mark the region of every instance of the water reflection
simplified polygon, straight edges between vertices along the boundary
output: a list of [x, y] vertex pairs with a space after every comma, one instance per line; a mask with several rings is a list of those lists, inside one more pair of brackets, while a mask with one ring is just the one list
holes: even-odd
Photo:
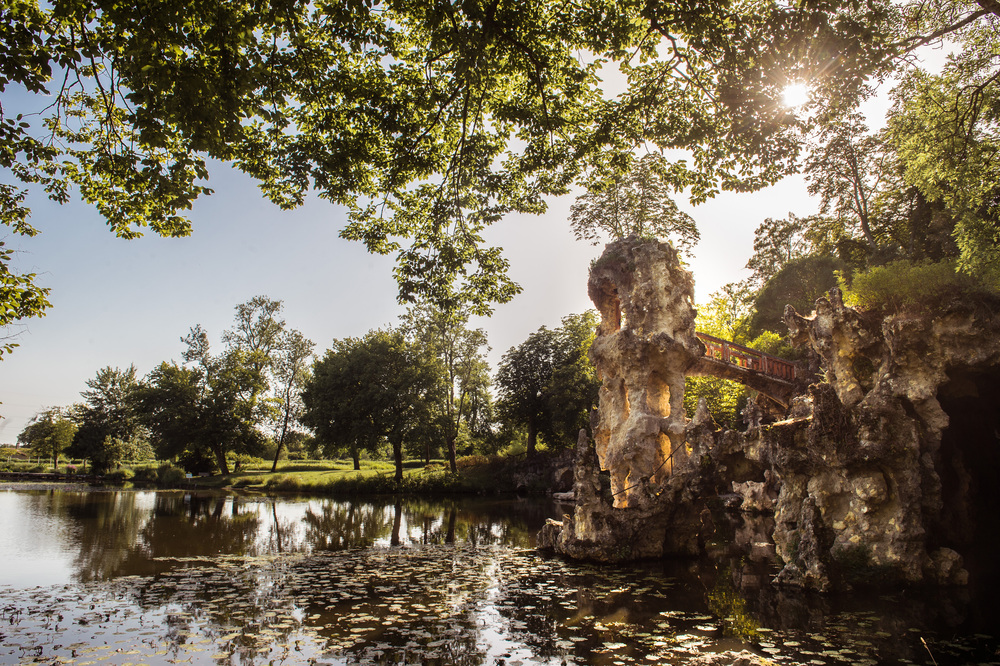
[[[282, 501], [261, 497], [121, 492], [117, 493], [0, 493], [0, 506], [7, 535], [41, 520], [48, 543], [77, 544], [69, 554], [73, 579], [42, 587], [0, 584], [0, 663], [27, 661], [239, 664], [296, 663], [359, 664], [585, 664], [686, 663], [695, 653], [747, 648], [780, 664], [929, 663], [929, 648], [939, 664], [996, 662], [996, 616], [973, 602], [967, 590], [821, 597], [769, 586], [767, 562], [730, 557], [720, 545], [716, 560], [672, 562], [616, 568], [545, 559], [531, 550], [531, 536], [553, 508], [542, 502], [346, 502], [330, 500]], [[31, 518], [24, 524], [10, 517], [11, 513]], [[755, 539], [756, 527], [738, 526]]]
[[[8, 552], [0, 552], [13, 558], [25, 552], [64, 560], [38, 582], [48, 583], [101, 581], [124, 576], [158, 574], [193, 561], [227, 555], [259, 557], [270, 554], [343, 550], [388, 545], [469, 543], [475, 545], [503, 544], [518, 547], [531, 547], [534, 534], [552, 513], [551, 507], [521, 500], [467, 502], [395, 501], [352, 502], [325, 498], [295, 501], [233, 495], [172, 492], [44, 490], [0, 493], [0, 522]], [[16, 571], [8, 571], [9, 577], [0, 571], [0, 584], [20, 581]]]

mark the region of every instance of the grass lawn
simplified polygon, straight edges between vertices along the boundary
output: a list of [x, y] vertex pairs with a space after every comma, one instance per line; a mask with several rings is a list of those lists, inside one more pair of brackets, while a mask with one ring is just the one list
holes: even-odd
[[[445, 494], [496, 494], [518, 492], [516, 472], [525, 465], [523, 458], [475, 455], [458, 459], [458, 473], [451, 473], [446, 460], [433, 460], [427, 465], [422, 460], [405, 461], [403, 481], [395, 480], [395, 468], [392, 462], [361, 460], [361, 470], [355, 470], [352, 459], [281, 461], [276, 472], [270, 472], [271, 463], [257, 458], [238, 471], [220, 475], [186, 477], [182, 469], [171, 464], [153, 461], [124, 466], [104, 476], [104, 482], [113, 485], [133, 484], [139, 487], [228, 489], [239, 489], [266, 493], [283, 492], [296, 492], [309, 494], [354, 496], [404, 493], [424, 495]], [[25, 462], [3, 465], [5, 471], [53, 471], [39, 466], [32, 467]], [[547, 465], [543, 455], [532, 464], [540, 469]], [[541, 487], [526, 490], [542, 492], [546, 488]]]
[[383, 461], [361, 461], [361, 470], [355, 470], [351, 460], [297, 461], [281, 461], [276, 472], [271, 473], [269, 464], [263, 469], [247, 469], [225, 475], [198, 477], [188, 480], [195, 485], [210, 488], [230, 487], [267, 492], [297, 492], [321, 494], [377, 494], [407, 492], [423, 494], [434, 493], [459, 493], [490, 494], [514, 491], [511, 470], [512, 460], [478, 456], [472, 461], [464, 461], [457, 474], [451, 474], [446, 461], [438, 460], [425, 466], [423, 461], [406, 461], [404, 469], [404, 479], [400, 482], [396, 481], [394, 464]]

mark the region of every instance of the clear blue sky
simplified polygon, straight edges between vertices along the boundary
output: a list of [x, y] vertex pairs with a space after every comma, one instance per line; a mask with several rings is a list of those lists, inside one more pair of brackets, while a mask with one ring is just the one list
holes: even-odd
[[[183, 347], [180, 339], [195, 323], [204, 326], [217, 346], [222, 332], [231, 325], [235, 306], [259, 294], [283, 301], [286, 324], [305, 333], [322, 353], [335, 338], [361, 335], [370, 329], [393, 324], [404, 309], [396, 303], [396, 285], [392, 276], [393, 258], [368, 255], [363, 246], [337, 237], [345, 219], [341, 210], [317, 198], [296, 211], [283, 211], [265, 201], [249, 179], [223, 165], [215, 165], [210, 182], [216, 193], [197, 202], [192, 213], [194, 235], [183, 239], [163, 239], [150, 235], [130, 242], [113, 237], [95, 210], [77, 202], [60, 207], [44, 200], [33, 202], [32, 223], [42, 232], [35, 238], [8, 237], [8, 245], [21, 249], [15, 260], [16, 268], [39, 273], [38, 283], [52, 288], [49, 315], [29, 321], [19, 339], [20, 346], [0, 363], [0, 443], [13, 443], [28, 420], [39, 410], [78, 402], [86, 381], [104, 366], [126, 367], [133, 362], [142, 376], [163, 360], [179, 360]], [[544, 216], [513, 216], [494, 226], [486, 239], [505, 248], [512, 276], [525, 290], [510, 303], [496, 308], [493, 317], [476, 322], [489, 333], [493, 369], [502, 354], [541, 325], [556, 326], [562, 317], [590, 308], [586, 285], [589, 263], [603, 249], [574, 239], [567, 220], [572, 195], [554, 200]], [[814, 212], [801, 179], [789, 179], [767, 190], [753, 194], [725, 195], [696, 208], [682, 204], [698, 221], [702, 238], [692, 264], [699, 303], [724, 284], [747, 276], [744, 266], [752, 251], [753, 230], [764, 218]]]

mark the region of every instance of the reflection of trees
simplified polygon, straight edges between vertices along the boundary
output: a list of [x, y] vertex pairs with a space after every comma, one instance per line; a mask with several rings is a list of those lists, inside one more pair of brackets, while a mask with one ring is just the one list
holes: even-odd
[[271, 523], [268, 529], [268, 541], [266, 547], [267, 552], [277, 553], [292, 552], [300, 550], [302, 546], [301, 541], [298, 537], [297, 523], [289, 519], [279, 519], [277, 508], [278, 503], [273, 497], [270, 503], [271, 513]]
[[[313, 657], [351, 664], [404, 663], [481, 665], [510, 650], [526, 661], [610, 664], [609, 641], [618, 656], [641, 660], [654, 653], [669, 661], [678, 655], [669, 648], [675, 635], [713, 633], [721, 641], [727, 617], [736, 615], [770, 628], [790, 645], [807, 645], [810, 636], [827, 632], [862, 658], [878, 653], [918, 660], [923, 650], [910, 628], [973, 623], [963, 591], [934, 590], [926, 599], [910, 591], [885, 599], [860, 592], [845, 599], [808, 596], [767, 585], [768, 575], [754, 562], [720, 555], [718, 561], [699, 560], [620, 567], [577, 565], [510, 548], [533, 526], [534, 516], [504, 528], [502, 518], [516, 502], [444, 502], [346, 503], [313, 501], [311, 509], [223, 496], [118, 492], [81, 494], [60, 493], [32, 496], [32, 510], [61, 515], [80, 546], [79, 577], [86, 580], [138, 573], [156, 574], [78, 588], [94, 596], [81, 605], [79, 596], [58, 590], [58, 620], [80, 632], [89, 631], [131, 612], [132, 632], [142, 631], [141, 650], [164, 652], [177, 663], [190, 660], [195, 650], [211, 650], [223, 664], [303, 663]], [[302, 521], [281, 518], [302, 510]], [[815, 652], [826, 648], [813, 641], [807, 648]], [[97, 622], [73, 622], [96, 614]], [[961, 631], [968, 635], [977, 630], [965, 624]]]
[[478, 546], [503, 545], [518, 547], [531, 547], [534, 536], [552, 512], [544, 510], [526, 515], [521, 512], [521, 508], [536, 507], [540, 504], [506, 500], [500, 501], [483, 501], [467, 500], [442, 502], [416, 499], [406, 502], [404, 510], [407, 528], [406, 538], [410, 543], [431, 544], [454, 543], [467, 543]]
[[393, 516], [386, 510], [387, 504], [347, 502], [324, 500], [316, 511], [311, 505], [302, 518], [305, 525], [305, 541], [313, 550], [322, 551], [328, 550], [333, 551], [361, 547], [370, 547], [378, 540], [389, 534], [392, 528]]
[[140, 534], [136, 549], [147, 558], [184, 558], [211, 557], [222, 554], [251, 555], [259, 553], [257, 538], [261, 520], [254, 507], [244, 507], [238, 498], [233, 498], [229, 513], [225, 511], [228, 499], [226, 495], [167, 494], [159, 493], [156, 498], [152, 516]]
[[149, 518], [149, 509], [142, 506], [142, 499], [148, 497], [148, 493], [124, 492], [113, 492], [53, 493], [53, 512], [63, 508], [72, 521], [79, 552], [75, 559], [76, 579], [82, 582], [108, 579], [120, 575], [134, 548], [139, 534]]
[[82, 581], [111, 579], [118, 576], [155, 574], [175, 566], [178, 559], [212, 557], [222, 554], [249, 555], [258, 554], [269, 545], [258, 542], [258, 534], [261, 522], [255, 506], [244, 506], [234, 497], [228, 510], [229, 498], [224, 495], [204, 495], [173, 493], [156, 493], [151, 510], [141, 504], [150, 494], [124, 491], [112, 493], [87, 493], [67, 511], [77, 527], [80, 552], [76, 560], [77, 578]]

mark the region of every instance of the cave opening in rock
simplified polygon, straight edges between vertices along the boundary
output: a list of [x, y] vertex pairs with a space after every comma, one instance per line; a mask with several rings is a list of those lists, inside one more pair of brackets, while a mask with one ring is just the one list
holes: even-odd
[[996, 578], [996, 572], [988, 572], [993, 566], [1000, 543], [1000, 422], [1000, 367], [992, 367], [985, 371], [960, 368], [948, 371], [949, 381], [938, 390], [938, 400], [949, 418], [949, 425], [943, 433], [937, 466], [941, 481], [943, 508], [931, 546], [947, 546], [961, 553], [974, 577], [976, 570]]

